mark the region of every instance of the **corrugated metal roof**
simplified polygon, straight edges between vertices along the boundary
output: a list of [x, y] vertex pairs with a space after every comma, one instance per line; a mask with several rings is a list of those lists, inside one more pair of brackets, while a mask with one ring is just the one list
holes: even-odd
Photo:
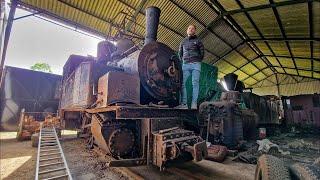
[[[247, 87], [257, 87], [261, 84], [265, 86], [273, 85], [272, 75], [279, 74], [286, 76], [296, 75], [320, 80], [320, 1], [294, 1], [242, 0], [211, 0], [194, 1], [174, 0], [49, 0], [20, 0], [18, 5], [42, 12], [42, 15], [53, 17], [73, 25], [83, 27], [101, 36], [115, 36], [119, 29], [127, 29], [129, 24], [134, 21], [129, 33], [142, 38], [145, 32], [145, 9], [150, 6], [158, 6], [162, 11], [158, 33], [158, 39], [177, 51], [181, 40], [186, 34], [186, 29], [189, 24], [197, 24], [197, 31], [205, 46], [205, 62], [216, 65], [219, 69], [219, 78], [228, 73], [236, 73]], [[138, 37], [135, 41], [141, 41]]]
[[[320, 82], [320, 81], [309, 79], [309, 81], [298, 83], [293, 80], [291, 80], [295, 82], [293, 82], [282, 85], [279, 86], [280, 91], [281, 95], [286, 96], [293, 96], [303, 94], [309, 94], [320, 93], [320, 88], [319, 90]], [[276, 86], [263, 86], [265, 87], [261, 87], [255, 88], [253, 89], [253, 93], [260, 95], [276, 95], [278, 94]]]

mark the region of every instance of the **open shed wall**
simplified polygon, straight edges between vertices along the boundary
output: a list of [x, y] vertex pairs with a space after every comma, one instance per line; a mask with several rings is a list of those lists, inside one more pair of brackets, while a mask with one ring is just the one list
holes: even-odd
[[59, 75], [52, 74], [35, 71], [24, 69], [14, 67], [6, 66], [4, 72], [3, 86], [0, 92], [0, 120], [1, 124], [0, 128], [4, 130], [16, 130], [19, 117], [21, 111], [24, 107], [26, 112], [56, 112], [58, 108], [59, 102], [60, 86], [61, 76]]

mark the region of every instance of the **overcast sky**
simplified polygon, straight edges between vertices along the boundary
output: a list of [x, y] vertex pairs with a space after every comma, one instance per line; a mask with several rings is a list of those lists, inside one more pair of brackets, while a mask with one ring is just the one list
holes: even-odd
[[[63, 65], [71, 54], [85, 55], [91, 55], [96, 56], [97, 44], [100, 40], [74, 31], [45, 21], [36, 17], [31, 16], [26, 18], [15, 20], [13, 24], [6, 57], [5, 65], [19, 67], [28, 69], [34, 64], [38, 62], [42, 62], [49, 63], [54, 74], [62, 74]], [[29, 12], [17, 9], [15, 17], [19, 17], [23, 15], [29, 14]]]

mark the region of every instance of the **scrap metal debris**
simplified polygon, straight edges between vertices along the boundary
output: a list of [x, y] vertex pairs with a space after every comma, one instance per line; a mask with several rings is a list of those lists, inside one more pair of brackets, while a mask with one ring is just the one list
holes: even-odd
[[281, 149], [280, 148], [277, 144], [272, 143], [269, 139], [265, 139], [261, 140], [257, 140], [257, 144], [259, 145], [258, 150], [258, 152], [263, 153], [277, 153], [277, 152], [282, 154], [283, 155], [288, 155], [291, 153], [288, 151], [284, 151]]

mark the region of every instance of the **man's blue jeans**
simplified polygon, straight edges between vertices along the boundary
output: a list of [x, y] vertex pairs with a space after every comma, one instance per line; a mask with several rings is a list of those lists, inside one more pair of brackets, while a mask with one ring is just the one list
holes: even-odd
[[186, 82], [190, 75], [192, 75], [192, 84], [193, 88], [192, 97], [192, 104], [193, 106], [197, 106], [197, 102], [199, 93], [199, 84], [201, 67], [201, 63], [199, 62], [196, 62], [192, 63], [187, 63], [182, 65], [183, 76], [182, 93], [182, 97], [181, 104], [187, 104], [187, 97]]

